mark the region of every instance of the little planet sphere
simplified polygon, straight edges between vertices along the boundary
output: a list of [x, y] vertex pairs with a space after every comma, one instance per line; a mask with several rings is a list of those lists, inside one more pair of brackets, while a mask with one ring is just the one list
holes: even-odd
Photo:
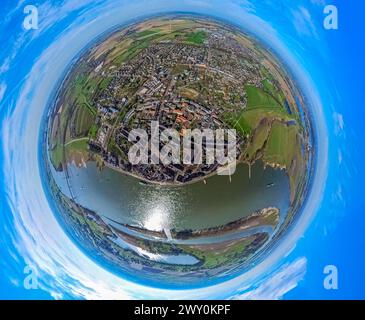
[[[297, 219], [308, 193], [313, 164], [312, 129], [307, 102], [285, 65], [271, 50], [251, 35], [227, 23], [200, 16], [173, 15], [150, 18], [114, 30], [85, 49], [70, 67], [50, 108], [47, 121], [47, 133], [44, 143], [44, 160], [50, 197], [57, 209], [57, 217], [69, 236], [92, 259], [112, 272], [128, 280], [158, 287], [180, 288], [199, 287], [221, 282], [243, 273], [270, 254], [271, 250]], [[149, 147], [154, 134], [161, 138], [163, 130], [172, 129], [182, 141], [194, 130], [235, 130], [235, 171], [229, 174], [217, 175], [222, 165], [215, 160], [207, 161], [208, 141], [202, 140], [201, 163], [153, 162], [153, 156], [161, 153], [167, 140], [160, 139], [154, 149], [145, 154], [146, 163], [132, 164], [128, 155], [133, 145], [140, 140], [131, 141], [130, 133], [137, 129], [145, 131]], [[178, 156], [184, 150], [177, 144]], [[221, 144], [227, 146], [227, 138]]]

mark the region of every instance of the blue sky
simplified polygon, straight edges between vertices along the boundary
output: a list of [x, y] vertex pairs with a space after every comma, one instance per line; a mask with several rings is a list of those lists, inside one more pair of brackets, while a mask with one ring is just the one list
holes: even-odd
[[[1, 232], [0, 245], [0, 298], [129, 298], [235, 298], [239, 299], [268, 298], [276, 299], [363, 298], [365, 260], [363, 256], [365, 222], [362, 210], [364, 203], [362, 193], [364, 177], [362, 166], [363, 117], [362, 94], [365, 90], [363, 76], [365, 70], [362, 17], [365, 12], [365, 4], [354, 1], [326, 1], [322, 0], [292, 1], [209, 1], [201, 0], [179, 1], [102, 1], [71, 0], [67, 1], [3, 1], [0, 10], [0, 39], [3, 49], [0, 53], [0, 122], [1, 139], [0, 160], [2, 177], [0, 186]], [[49, 97], [71, 59], [96, 36], [113, 26], [144, 15], [177, 11], [186, 11], [205, 14], [225, 19], [250, 31], [276, 51], [297, 78], [311, 103], [317, 122], [319, 167], [316, 182], [303, 218], [269, 259], [238, 279], [211, 288], [177, 291], [156, 289], [144, 285], [130, 283], [110, 273], [84, 255], [67, 237], [55, 218], [44, 194], [39, 171], [38, 140], [42, 117]], [[339, 29], [330, 31], [323, 28], [323, 8], [326, 3], [336, 4], [339, 11]], [[37, 6], [40, 17], [38, 30], [28, 31], [22, 28], [24, 6], [31, 3]], [[330, 291], [323, 288], [323, 267], [331, 264], [337, 265], [339, 273], [339, 289]], [[23, 286], [25, 264], [35, 266], [38, 271], [39, 290], [26, 290]]]

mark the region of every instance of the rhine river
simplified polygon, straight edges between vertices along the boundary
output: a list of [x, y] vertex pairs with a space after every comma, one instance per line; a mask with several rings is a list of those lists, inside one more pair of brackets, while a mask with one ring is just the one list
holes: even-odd
[[[208, 178], [205, 185], [203, 181], [178, 187], [171, 187], [141, 184], [138, 179], [123, 174], [109, 168], [99, 171], [94, 162], [88, 162], [87, 167], [79, 168], [73, 165], [69, 165], [69, 182], [77, 202], [81, 205], [97, 213], [101, 216], [119, 223], [134, 225], [151, 230], [158, 230], [175, 228], [179, 230], [208, 228], [222, 225], [249, 215], [255, 211], [267, 207], [273, 206], [280, 209], [281, 219], [285, 216], [289, 206], [289, 181], [285, 171], [268, 167], [264, 169], [262, 162], [258, 161], [251, 168], [251, 179], [249, 179], [249, 167], [245, 164], [239, 164], [236, 171], [231, 177], [218, 175]], [[52, 170], [56, 180], [62, 192], [69, 196], [64, 172], [56, 172]]]

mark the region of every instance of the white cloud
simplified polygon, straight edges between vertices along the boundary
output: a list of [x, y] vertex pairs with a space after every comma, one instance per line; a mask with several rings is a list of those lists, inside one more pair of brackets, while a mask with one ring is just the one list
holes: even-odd
[[326, 5], [326, 1], [324, 0], [311, 0], [309, 1], [315, 5], [325, 6]]
[[5, 83], [1, 83], [0, 86], [0, 102], [1, 102], [3, 98], [7, 87]]
[[9, 57], [7, 57], [4, 61], [0, 67], [0, 74], [3, 73], [4, 73], [9, 70], [10, 66], [10, 62], [11, 58]]
[[315, 24], [310, 13], [308, 9], [302, 6], [301, 6], [297, 9], [292, 11], [293, 19], [293, 23], [295, 28], [300, 35], [312, 36], [318, 38], [318, 36]]
[[293, 262], [289, 264], [283, 265], [279, 270], [274, 273], [269, 275], [258, 284], [256, 288], [247, 291], [242, 293], [235, 296], [234, 299], [249, 300], [275, 300], [282, 299], [284, 295], [297, 286], [300, 281], [304, 278], [306, 272], [307, 262], [306, 258], [302, 257]]
[[342, 164], [343, 160], [343, 154], [341, 149], [338, 149], [338, 160], [339, 164]]
[[344, 123], [344, 118], [342, 114], [337, 112], [334, 112], [333, 115], [334, 124], [335, 128], [335, 134], [337, 135], [341, 134], [344, 130], [345, 122]]

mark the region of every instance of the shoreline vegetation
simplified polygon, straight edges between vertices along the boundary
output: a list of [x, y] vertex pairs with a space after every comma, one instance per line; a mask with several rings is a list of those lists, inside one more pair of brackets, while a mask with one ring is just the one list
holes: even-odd
[[214, 236], [214, 237], [242, 231], [247, 231], [253, 228], [267, 226], [272, 227], [274, 230], [277, 226], [279, 221], [279, 215], [280, 213], [278, 208], [268, 207], [254, 212], [248, 216], [228, 223], [224, 225], [204, 229], [194, 230], [190, 229], [182, 230], [178, 230], [174, 229], [168, 230], [168, 236], [167, 234], [167, 230], [162, 230], [158, 231], [154, 230], [148, 230], [137, 226], [133, 226], [126, 224], [119, 224], [122, 226], [134, 232], [155, 238], [174, 240], [181, 240], [194, 239]]

